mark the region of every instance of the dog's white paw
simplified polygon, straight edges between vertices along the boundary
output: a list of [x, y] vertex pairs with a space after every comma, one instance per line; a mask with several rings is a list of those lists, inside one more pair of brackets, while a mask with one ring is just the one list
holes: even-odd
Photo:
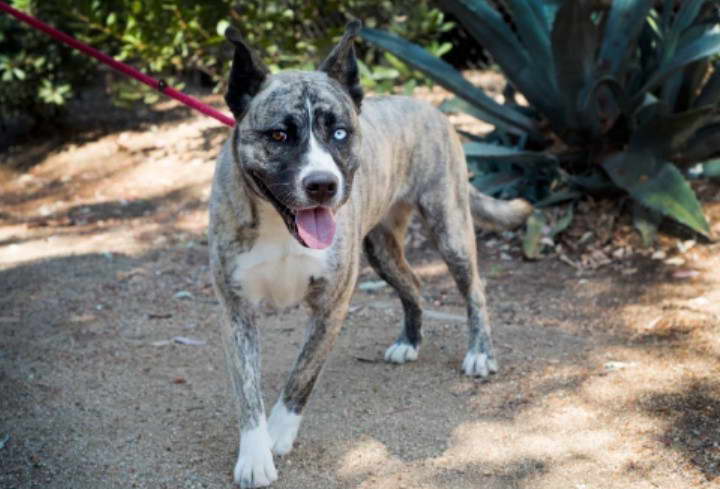
[[294, 413], [287, 408], [282, 400], [278, 400], [272, 410], [268, 423], [268, 429], [272, 444], [272, 452], [281, 456], [288, 454], [292, 449], [302, 419], [301, 415]]
[[271, 451], [271, 445], [272, 441], [268, 432], [267, 423], [264, 414], [259, 426], [241, 434], [240, 448], [238, 458], [234, 470], [234, 481], [243, 489], [250, 489], [268, 486], [278, 478]]
[[410, 344], [403, 342], [394, 342], [386, 351], [384, 357], [386, 362], [400, 364], [417, 360], [418, 354], [418, 348]]
[[488, 359], [487, 355], [483, 353], [473, 352], [468, 352], [463, 362], [463, 368], [465, 375], [473, 377], [487, 377], [491, 373], [497, 372], [498, 368], [497, 361], [493, 359]]

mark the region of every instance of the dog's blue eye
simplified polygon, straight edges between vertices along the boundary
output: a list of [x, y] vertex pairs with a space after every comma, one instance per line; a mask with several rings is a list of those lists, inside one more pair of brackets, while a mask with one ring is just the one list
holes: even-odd
[[347, 137], [348, 132], [344, 129], [336, 129], [333, 134], [333, 138], [338, 141], [343, 140]]

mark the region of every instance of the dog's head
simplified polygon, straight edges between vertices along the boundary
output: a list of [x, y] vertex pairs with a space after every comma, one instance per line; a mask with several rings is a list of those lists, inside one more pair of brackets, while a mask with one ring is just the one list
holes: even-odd
[[226, 101], [237, 121], [233, 152], [250, 189], [260, 197], [272, 203], [282, 217], [291, 234], [305, 247], [322, 249], [331, 245], [335, 232], [335, 211], [349, 198], [354, 175], [358, 166], [357, 149], [359, 144], [358, 117], [363, 94], [359, 82], [358, 70], [352, 42], [360, 27], [360, 22], [352, 22], [343, 37], [316, 71], [304, 72], [290, 71], [272, 75], [231, 27], [226, 32], [226, 38], [234, 44], [235, 50]]

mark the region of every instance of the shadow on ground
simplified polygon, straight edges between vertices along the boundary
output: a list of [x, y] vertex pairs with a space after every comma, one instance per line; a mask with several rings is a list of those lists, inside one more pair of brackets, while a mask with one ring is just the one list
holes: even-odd
[[[695, 470], [709, 481], [717, 477], [720, 437], [718, 384], [702, 381], [688, 385], [671, 376], [661, 385], [636, 385], [638, 361], [644, 370], [664, 367], [659, 361], [684, 362], [686, 335], [640, 333], [621, 312], [631, 306], [653, 307], [665, 272], [649, 266], [632, 279], [601, 272], [581, 283], [567, 267], [554, 263], [484, 263], [481, 268], [491, 271], [487, 289], [503, 371], [487, 383], [464, 378], [458, 369], [465, 345], [464, 324], [451, 320], [426, 320], [424, 348], [418, 363], [394, 368], [381, 362], [384, 348], [394, 339], [401, 319], [401, 305], [389, 290], [356, 293], [354, 311], [311, 404], [294, 455], [278, 461], [282, 478], [276, 487], [311, 488], [351, 487], [512, 488], [557, 487], [563, 481], [595, 487], [643, 487], [643, 480], [673, 481], [659, 466], [679, 453], [688, 465], [680, 480], [691, 479]], [[91, 253], [33, 261], [0, 270], [0, 390], [9, 394], [0, 398], [0, 435], [10, 435], [3, 449], [0, 477], [3, 487], [227, 487], [237, 441], [217, 329], [218, 311], [209, 283], [206, 246], [198, 233], [183, 247], [152, 247], [138, 255]], [[303, 336], [304, 315], [295, 310], [264, 319], [264, 380], [269, 404], [277, 394]], [[62, 217], [87, 219], [87, 225], [114, 218], [117, 226], [159, 209], [162, 199], [182, 200], [182, 194], [172, 194], [120, 204], [112, 202], [72, 208]], [[441, 274], [425, 277], [424, 297], [429, 308], [450, 314], [463, 314], [452, 282]], [[645, 443], [657, 456], [638, 463], [627, 451], [640, 450]], [[198, 338], [207, 344], [195, 347], [171, 342], [177, 336]], [[695, 356], [693, 362], [716, 363], [717, 358]], [[177, 232], [168, 221], [160, 234]], [[417, 256], [429, 263], [432, 256], [421, 250]], [[637, 423], [638, 431], [627, 431], [626, 423]], [[361, 280], [376, 279], [368, 271]]]

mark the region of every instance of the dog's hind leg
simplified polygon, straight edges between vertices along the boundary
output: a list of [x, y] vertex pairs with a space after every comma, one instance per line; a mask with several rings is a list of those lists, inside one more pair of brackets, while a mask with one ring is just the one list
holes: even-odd
[[368, 233], [363, 244], [365, 253], [370, 264], [382, 279], [389, 283], [399, 294], [404, 311], [404, 327], [398, 338], [385, 352], [385, 361], [400, 364], [410, 361], [416, 361], [422, 337], [421, 330], [422, 309], [420, 305], [419, 280], [407, 262], [404, 255], [404, 237], [408, 222], [412, 214], [412, 207], [406, 204], [397, 204], [390, 212], [386, 218]]
[[305, 341], [297, 358], [280, 398], [273, 408], [268, 423], [269, 432], [272, 440], [272, 451], [278, 455], [285, 455], [291, 450], [301, 422], [303, 410], [340, 331], [348, 310], [358, 273], [359, 252], [355, 251], [351, 262], [336, 281], [322, 278], [312, 281], [307, 302], [311, 310], [310, 323], [306, 331]]
[[[445, 192], [429, 192], [420, 197], [419, 210], [428, 227], [438, 249], [446, 263], [461, 293], [466, 300], [469, 332], [469, 347], [463, 363], [463, 369], [466, 375], [484, 377], [498, 368], [493, 349], [484, 291], [484, 284], [477, 270], [476, 242], [466, 189], [450, 184]], [[459, 178], [458, 181], [464, 183], [465, 179]]]

